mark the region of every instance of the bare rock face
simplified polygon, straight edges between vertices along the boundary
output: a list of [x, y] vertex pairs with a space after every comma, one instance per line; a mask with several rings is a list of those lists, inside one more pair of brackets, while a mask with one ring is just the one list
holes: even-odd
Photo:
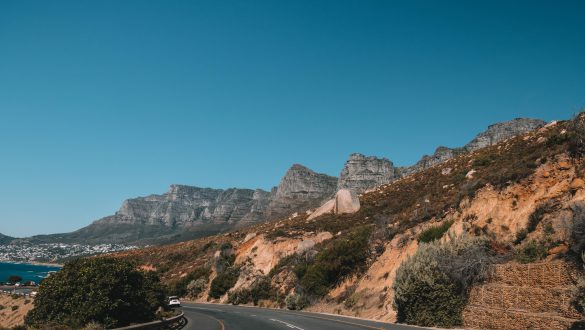
[[337, 189], [348, 189], [360, 194], [371, 188], [393, 181], [396, 177], [395, 167], [391, 161], [385, 158], [378, 158], [373, 156], [367, 157], [359, 153], [355, 153], [350, 155], [340, 175]]
[[276, 189], [273, 189], [273, 197], [268, 207], [267, 214], [267, 218], [276, 218], [291, 214], [297, 211], [301, 211], [318, 206], [325, 200], [331, 197], [336, 191], [338, 179], [329, 175], [317, 173], [304, 166], [295, 163], [287, 172]]
[[347, 214], [347, 213], [351, 214], [359, 211], [360, 207], [360, 202], [358, 197], [356, 193], [347, 189], [341, 189], [336, 193], [335, 200], [335, 206], [334, 210], [335, 214]]
[[506, 139], [543, 127], [547, 123], [544, 121], [539, 119], [521, 118], [517, 118], [510, 121], [503, 122], [490, 125], [487, 130], [477, 135], [474, 139], [464, 146], [466, 151], [472, 151], [496, 144]]
[[187, 227], [205, 224], [234, 224], [245, 218], [255, 219], [267, 203], [263, 198], [269, 194], [266, 192], [232, 188], [226, 190], [194, 187], [182, 185], [171, 185], [167, 194], [153, 195], [126, 200], [115, 215], [98, 221], [113, 223], [140, 224], [145, 225], [161, 225], [169, 227]]

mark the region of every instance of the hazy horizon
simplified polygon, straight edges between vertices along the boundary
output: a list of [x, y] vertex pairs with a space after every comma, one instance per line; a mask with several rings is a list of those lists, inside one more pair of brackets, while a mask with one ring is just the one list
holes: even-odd
[[397, 167], [414, 164], [424, 154], [432, 154], [437, 146], [459, 147], [493, 123], [524, 117], [550, 120], [567, 119], [585, 107], [585, 21], [581, 18], [585, 3], [580, 1], [539, 1], [529, 2], [479, 1], [471, 3], [385, 2], [374, 1], [216, 2], [109, 1], [91, 2], [69, 1], [4, 1], [0, 3], [0, 140], [3, 156], [0, 165], [0, 233], [17, 237], [73, 231], [117, 210], [125, 198], [164, 193], [171, 183], [216, 188], [237, 187], [271, 189], [293, 163], [300, 163], [317, 172], [338, 176], [349, 154], [356, 152], [391, 159]]

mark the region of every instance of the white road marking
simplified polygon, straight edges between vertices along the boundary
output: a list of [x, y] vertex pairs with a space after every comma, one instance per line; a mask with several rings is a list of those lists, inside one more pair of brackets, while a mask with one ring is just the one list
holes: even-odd
[[294, 325], [280, 320], [274, 319], [273, 318], [269, 320], [273, 321], [278, 322], [286, 325], [287, 327], [300, 330], [304, 330], [304, 329]]

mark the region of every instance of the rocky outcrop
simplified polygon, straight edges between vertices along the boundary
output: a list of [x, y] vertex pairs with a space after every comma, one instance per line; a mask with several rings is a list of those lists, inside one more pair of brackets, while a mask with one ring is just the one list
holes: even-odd
[[314, 211], [308, 218], [309, 221], [325, 214], [350, 214], [359, 211], [360, 207], [360, 202], [357, 194], [353, 191], [346, 189], [340, 189], [336, 194], [334, 198], [326, 202]]
[[161, 225], [169, 227], [187, 227], [205, 224], [233, 224], [247, 217], [254, 219], [259, 210], [263, 209], [265, 201], [261, 198], [268, 192], [259, 192], [249, 189], [240, 189], [232, 188], [227, 190], [193, 187], [182, 185], [171, 185], [167, 193], [160, 195], [153, 195], [126, 200], [115, 215], [97, 221], [99, 222], [151, 225]]
[[396, 171], [392, 162], [385, 158], [379, 158], [372, 156], [367, 157], [359, 153], [355, 153], [350, 155], [340, 175], [337, 189], [348, 189], [360, 194], [371, 188], [393, 181], [396, 177]]
[[272, 219], [288, 215], [296, 211], [302, 211], [319, 206], [322, 202], [335, 194], [338, 180], [337, 178], [324, 174], [317, 173], [304, 166], [295, 163], [287, 172], [276, 189], [273, 190], [273, 197], [268, 207], [267, 213], [267, 217]]
[[465, 151], [472, 151], [499, 143], [504, 140], [539, 128], [545, 125], [545, 121], [539, 119], [521, 118], [517, 118], [510, 121], [503, 122], [490, 125], [487, 130], [477, 135], [474, 139], [464, 146]]
[[315, 172], [301, 165], [296, 164], [289, 169], [279, 185], [271, 191], [232, 188], [224, 190], [180, 185], [171, 185], [167, 193], [134, 198], [126, 200], [115, 214], [98, 220], [90, 225], [72, 233], [35, 237], [36, 241], [51, 242], [56, 240], [66, 242], [87, 241], [96, 242], [153, 243], [187, 239], [214, 234], [220, 232], [253, 224], [258, 222], [287, 216], [296, 211], [302, 211], [316, 207], [335, 193], [337, 184], [337, 178]]

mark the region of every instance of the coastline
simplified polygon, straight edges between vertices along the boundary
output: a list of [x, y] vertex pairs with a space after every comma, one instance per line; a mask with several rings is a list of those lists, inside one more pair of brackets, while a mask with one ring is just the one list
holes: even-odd
[[0, 260], [0, 263], [20, 264], [39, 266], [55, 267], [59, 267], [62, 268], [63, 264], [54, 263], [48, 262], [26, 261], [22, 261], [4, 260]]

